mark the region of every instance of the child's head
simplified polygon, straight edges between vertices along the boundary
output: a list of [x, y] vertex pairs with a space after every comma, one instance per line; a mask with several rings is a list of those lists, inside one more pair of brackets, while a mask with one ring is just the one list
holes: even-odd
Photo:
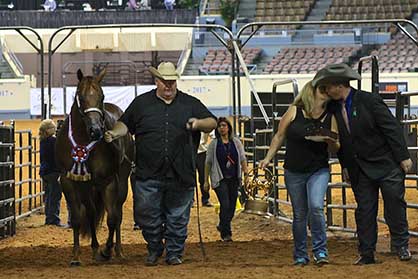
[[49, 137], [50, 136], [54, 135], [56, 132], [56, 125], [53, 120], [49, 119], [46, 119], [42, 121], [39, 128], [39, 135], [41, 140], [42, 140]]

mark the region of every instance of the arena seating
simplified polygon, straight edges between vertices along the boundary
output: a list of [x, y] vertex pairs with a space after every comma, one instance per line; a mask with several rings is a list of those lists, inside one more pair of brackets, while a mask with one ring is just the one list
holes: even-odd
[[[416, 46], [411, 42], [411, 40], [401, 33], [398, 33], [387, 43], [383, 45], [379, 46], [379, 48], [371, 51], [371, 55], [377, 55], [379, 64], [379, 72], [418, 72], [418, 62], [417, 58], [418, 54], [418, 50]], [[371, 68], [370, 63], [364, 63], [362, 67], [362, 72], [370, 72]], [[358, 69], [358, 62], [353, 66]]]
[[5, 61], [1, 59], [0, 60], [0, 78], [3, 79], [9, 79], [16, 78], [16, 75], [10, 67], [8, 63]]
[[[231, 59], [232, 61], [231, 55], [227, 50], [223, 49], [209, 49], [203, 61], [203, 65], [199, 67], [199, 72], [205, 74], [224, 74], [230, 72], [231, 68]], [[245, 62], [248, 66], [254, 66], [254, 64], [259, 57], [261, 53], [261, 48], [246, 48], [242, 50], [242, 54]]]
[[210, 15], [219, 15], [220, 13], [220, 1], [218, 0], [208, 0], [207, 3], [206, 7], [204, 7], [205, 13], [205, 14]]
[[[12, 67], [9, 63], [5, 56], [6, 55], [13, 61], [19, 62], [18, 61], [14, 54], [15, 53], [12, 53], [4, 42], [5, 41], [1, 40], [0, 47], [0, 79], [12, 79], [17, 77], [16, 73], [13, 71]], [[17, 60], [12, 60], [15, 59]]]
[[[333, 0], [330, 7], [325, 16], [325, 20], [362, 20], [383, 19], [406, 18], [410, 17], [412, 13], [418, 9], [418, 0]], [[323, 28], [333, 28], [337, 26], [324, 25]], [[344, 25], [344, 28], [349, 28], [354, 26]]]
[[[306, 19], [307, 15], [310, 11], [315, 3], [316, 0], [301, 1], [283, 0], [257, 0], [256, 9], [255, 21], [265, 21], [269, 22], [274, 21], [302, 21]], [[264, 27], [270, 29], [276, 28], [291, 29], [296, 29], [300, 26], [296, 25], [284, 25], [282, 26], [278, 26]]]
[[297, 73], [301, 74], [306, 73], [314, 73], [326, 64], [333, 63], [349, 62], [348, 60], [355, 55], [359, 51], [361, 47], [357, 46], [351, 47], [315, 47], [293, 48], [282, 48], [277, 54], [263, 70], [263, 74], [280, 74]]

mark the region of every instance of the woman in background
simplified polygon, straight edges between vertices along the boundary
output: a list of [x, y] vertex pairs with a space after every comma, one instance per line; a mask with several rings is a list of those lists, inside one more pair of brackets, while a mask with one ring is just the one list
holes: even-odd
[[243, 146], [240, 140], [233, 135], [233, 131], [231, 123], [224, 117], [220, 117], [217, 122], [217, 128], [215, 132], [216, 139], [212, 140], [208, 148], [207, 152], [205, 170], [205, 191], [209, 191], [209, 175], [211, 184], [218, 198], [220, 204], [219, 223], [217, 227], [223, 241], [232, 241], [232, 235], [231, 224], [234, 214], [238, 195], [238, 191], [242, 178], [242, 171], [246, 177], [248, 173], [247, 161], [245, 155]]
[[40, 146], [40, 174], [44, 187], [45, 197], [44, 195], [45, 209], [45, 216], [46, 214], [45, 225], [51, 225], [62, 226], [59, 218], [60, 210], [60, 205], [62, 194], [62, 190], [59, 181], [59, 172], [56, 165], [55, 158], [56, 126], [53, 120], [47, 119], [42, 121], [39, 128]]

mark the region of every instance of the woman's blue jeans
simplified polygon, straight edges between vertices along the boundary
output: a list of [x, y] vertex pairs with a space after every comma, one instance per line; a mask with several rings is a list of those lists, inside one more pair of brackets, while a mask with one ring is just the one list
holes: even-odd
[[46, 218], [45, 220], [45, 224], [56, 225], [60, 225], [60, 204], [62, 196], [62, 189], [60, 184], [58, 181], [59, 173], [55, 172], [51, 173], [42, 176], [43, 183], [45, 191], [45, 214]]
[[285, 170], [285, 183], [292, 203], [293, 213], [293, 222], [292, 226], [294, 241], [294, 259], [303, 258], [309, 262], [309, 257], [307, 251], [307, 231], [308, 217], [310, 226], [312, 239], [312, 250], [315, 256], [322, 252], [328, 255], [325, 219], [323, 208], [324, 208], [324, 198], [327, 190], [330, 174], [328, 168], [323, 168], [311, 173], [302, 173]]

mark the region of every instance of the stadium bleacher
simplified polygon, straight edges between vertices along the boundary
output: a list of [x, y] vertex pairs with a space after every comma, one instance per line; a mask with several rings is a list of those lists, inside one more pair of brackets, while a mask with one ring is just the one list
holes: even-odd
[[[223, 49], [209, 49], [204, 59], [203, 64], [199, 68], [199, 72], [205, 74], [225, 74], [231, 72], [231, 54], [227, 50]], [[249, 66], [253, 65], [261, 53], [261, 48], [246, 48], [242, 50], [242, 53], [245, 63]]]
[[[310, 11], [315, 3], [316, 0], [300, 1], [278, 0], [257, 0], [256, 12], [255, 21], [265, 21], [269, 22], [274, 21], [301, 21], [305, 20], [307, 15]], [[279, 26], [267, 27], [268, 29], [275, 28], [297, 29], [300, 25], [288, 25], [286, 26]]]
[[220, 13], [220, 1], [218, 0], [208, 0], [207, 3], [206, 7], [204, 7], [206, 16], [207, 15], [219, 15]]
[[330, 63], [335, 63], [348, 62], [351, 57], [355, 56], [360, 49], [360, 46], [355, 46], [351, 47], [315, 47], [293, 48], [282, 48], [277, 54], [263, 70], [263, 74], [285, 74], [292, 73], [296, 74], [313, 73], [315, 72], [324, 65]]
[[[379, 72], [388, 72], [392, 73], [403, 72], [418, 72], [418, 62], [417, 58], [418, 54], [418, 48], [412, 44], [411, 44], [409, 39], [404, 35], [398, 32], [389, 42], [380, 46], [376, 49], [372, 50], [370, 54], [378, 56], [379, 66]], [[364, 72], [370, 72], [371, 69], [369, 63], [367, 63], [362, 66]], [[358, 66], [358, 62], [354, 66], [356, 69]]]
[[[326, 13], [325, 20], [364, 20], [385, 19], [406, 18], [410, 18], [412, 14], [418, 10], [418, 0], [333, 0], [330, 7]], [[336, 26], [327, 25], [322, 27], [331, 28], [335, 28]], [[359, 25], [345, 25], [344, 28], [348, 28]], [[375, 26], [375, 24], [367, 24], [370, 26]], [[392, 31], [396, 29], [391, 29]], [[381, 32], [382, 28], [380, 28]]]

